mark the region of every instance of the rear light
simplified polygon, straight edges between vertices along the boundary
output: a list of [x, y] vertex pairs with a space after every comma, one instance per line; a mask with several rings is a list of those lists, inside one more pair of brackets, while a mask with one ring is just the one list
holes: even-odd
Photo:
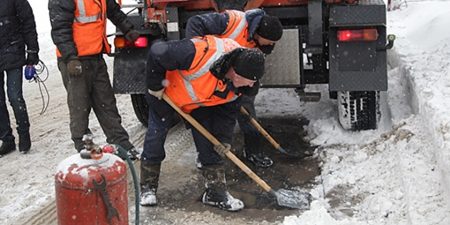
[[148, 46], [148, 39], [145, 37], [139, 37], [134, 43], [135, 46], [139, 48], [144, 48]]
[[126, 47], [126, 39], [123, 37], [115, 37], [114, 42], [114, 46], [117, 48], [122, 48]]
[[148, 46], [148, 41], [147, 37], [141, 37], [137, 38], [135, 42], [131, 42], [125, 39], [125, 37], [121, 36], [116, 36], [114, 40], [114, 46], [117, 48], [144, 48]]
[[378, 38], [378, 33], [376, 29], [360, 29], [356, 30], [341, 30], [337, 31], [338, 40], [342, 42], [359, 41], [376, 41]]

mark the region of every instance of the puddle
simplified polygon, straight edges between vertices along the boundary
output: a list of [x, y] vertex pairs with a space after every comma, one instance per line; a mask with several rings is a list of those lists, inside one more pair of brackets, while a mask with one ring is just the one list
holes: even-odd
[[[159, 206], [169, 210], [180, 210], [188, 212], [201, 212], [208, 211], [219, 215], [237, 217], [254, 221], [266, 221], [273, 222], [279, 220], [285, 216], [294, 214], [298, 214], [298, 210], [285, 208], [278, 206], [276, 200], [271, 196], [265, 192], [243, 172], [230, 161], [226, 161], [227, 182], [229, 189], [232, 195], [244, 201], [245, 209], [237, 213], [231, 213], [212, 207], [203, 205], [200, 200], [201, 195], [204, 189], [203, 184], [203, 179], [199, 170], [192, 168], [172, 168], [177, 173], [169, 175], [170, 179], [165, 181], [160, 187], [158, 194]], [[274, 161], [274, 165], [269, 168], [257, 168], [243, 158], [242, 155], [243, 139], [242, 134], [238, 133], [235, 137], [233, 144], [236, 150], [236, 155], [275, 190], [283, 188], [300, 188], [303, 190], [309, 190], [314, 184], [315, 177], [320, 174], [319, 164], [318, 160], [309, 158], [305, 159], [292, 158], [279, 152], [267, 141], [262, 140], [262, 146], [264, 150]], [[264, 128], [280, 143], [283, 148], [298, 151], [307, 151], [311, 152], [315, 149], [303, 140], [304, 132], [302, 128], [307, 122], [306, 120], [297, 118], [260, 118], [260, 121]]]

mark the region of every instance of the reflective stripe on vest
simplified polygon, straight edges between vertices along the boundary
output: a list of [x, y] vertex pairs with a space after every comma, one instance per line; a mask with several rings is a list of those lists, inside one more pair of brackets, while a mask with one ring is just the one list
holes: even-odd
[[227, 38], [236, 39], [237, 36], [243, 31], [246, 26], [247, 22], [245, 18], [245, 13], [240, 11], [228, 11], [231, 12], [233, 14], [238, 23], [235, 27], [234, 30]]
[[[87, 56], [105, 53], [110, 53], [111, 49], [106, 37], [106, 19], [107, 5], [106, 0], [74, 0], [76, 7], [74, 13], [74, 20], [72, 26], [72, 34], [74, 45], [77, 51], [77, 56]], [[57, 48], [57, 52], [58, 58], [62, 56]]]
[[75, 17], [74, 20], [74, 22], [85, 23], [95, 22], [101, 18], [101, 14], [100, 13], [96, 15], [90, 16], [86, 16], [86, 11], [85, 7], [84, 2], [83, 0], [78, 0], [77, 3], [77, 5], [79, 12], [80, 15]]
[[[225, 53], [230, 51], [240, 46], [236, 42], [229, 39], [225, 41], [216, 37], [208, 35], [201, 39], [192, 39], [196, 50], [196, 53], [190, 69], [181, 71], [180, 70], [168, 71], [166, 73], [166, 78], [169, 84], [165, 92], [174, 102], [178, 106], [185, 112], [189, 113], [196, 108], [224, 104], [236, 100], [238, 96], [233, 91], [229, 91], [225, 83], [215, 77], [209, 70], [210, 66]], [[214, 95], [215, 91], [221, 91], [225, 93], [222, 97]]]
[[[195, 96], [195, 91], [191, 83], [191, 81], [192, 81], [201, 77], [208, 73], [209, 71], [210, 66], [224, 53], [224, 45], [222, 40], [215, 37], [213, 37], [214, 43], [215, 41], [216, 50], [213, 56], [209, 58], [207, 62], [199, 69], [195, 72], [191, 74], [187, 75], [183, 75], [182, 71], [178, 71], [183, 79], [185, 86], [190, 97], [193, 103], [194, 102], [198, 102], [198, 99], [196, 95]], [[203, 108], [204, 105], [200, 103], [199, 106]]]
[[229, 38], [234, 40], [243, 47], [252, 48], [256, 47], [256, 43], [252, 40], [248, 41], [248, 25], [247, 21], [245, 17], [245, 13], [241, 11], [235, 10], [227, 10], [226, 12], [228, 15], [229, 19], [227, 27], [222, 35], [218, 36], [221, 38]]
[[217, 49], [215, 53], [198, 71], [189, 75], [185, 76], [185, 79], [189, 81], [191, 81], [198, 78], [208, 72], [210, 67], [216, 60], [220, 58], [220, 57], [224, 51], [224, 44], [222, 40], [214, 37], [215, 44]]

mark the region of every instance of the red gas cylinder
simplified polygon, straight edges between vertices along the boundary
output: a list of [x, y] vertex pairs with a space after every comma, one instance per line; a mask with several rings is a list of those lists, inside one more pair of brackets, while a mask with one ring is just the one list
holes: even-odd
[[62, 161], [58, 166], [55, 178], [56, 199], [58, 223], [60, 225], [128, 225], [128, 203], [126, 170], [127, 168], [123, 160], [113, 154], [105, 153], [98, 159], [84, 159], [78, 154], [69, 157]]

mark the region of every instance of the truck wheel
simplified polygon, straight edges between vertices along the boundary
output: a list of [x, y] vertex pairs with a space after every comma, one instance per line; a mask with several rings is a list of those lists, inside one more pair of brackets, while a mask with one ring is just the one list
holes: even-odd
[[145, 99], [145, 95], [143, 94], [131, 94], [132, 106], [133, 104], [134, 111], [139, 121], [145, 126], [149, 125], [148, 124], [148, 105]]
[[[131, 94], [131, 98], [133, 107], [137, 118], [143, 125], [147, 127], [148, 125], [148, 115], [149, 107], [145, 98], [145, 94]], [[171, 124], [171, 128], [178, 124], [181, 120], [181, 116], [180, 118], [178, 115], [173, 119], [173, 124]]]
[[339, 119], [340, 123], [344, 129], [356, 131], [363, 130], [376, 129], [381, 116], [379, 104], [380, 95], [379, 91], [339, 91], [338, 94], [338, 107]]

